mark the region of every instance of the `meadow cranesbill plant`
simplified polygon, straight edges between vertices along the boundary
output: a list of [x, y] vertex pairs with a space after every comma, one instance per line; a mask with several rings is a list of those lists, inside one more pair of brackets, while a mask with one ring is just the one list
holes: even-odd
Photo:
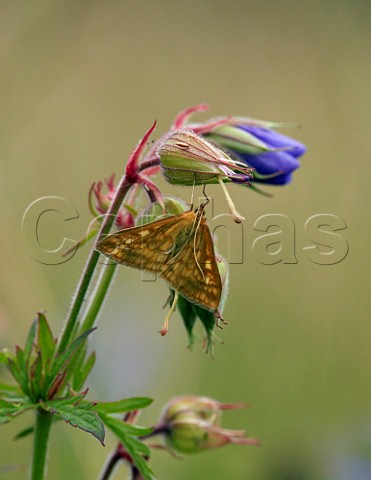
[[[214, 341], [214, 328], [223, 322], [222, 313], [228, 290], [228, 264], [216, 249], [204, 213], [207, 202], [190, 208], [180, 199], [164, 195], [153, 180], [154, 175], [161, 173], [171, 183], [190, 186], [218, 183], [223, 188], [232, 217], [238, 223], [244, 219], [237, 211], [226, 188], [226, 183], [252, 186], [255, 180], [267, 183], [286, 184], [305, 149], [302, 145], [277, 133], [274, 125], [233, 117], [224, 117], [197, 124], [189, 123], [191, 115], [206, 109], [205, 104], [181, 112], [168, 132], [150, 144], [149, 140], [155, 129], [154, 123], [130, 156], [117, 186], [112, 175], [105, 185], [101, 182], [93, 183], [89, 193], [89, 206], [94, 218], [89, 234], [78, 243], [80, 247], [86, 246], [89, 240], [94, 240], [60, 335], [55, 336], [44, 313], [40, 312], [32, 323], [23, 347], [17, 346], [14, 353], [4, 348], [0, 353], [0, 362], [7, 367], [13, 378], [13, 383], [0, 383], [0, 423], [7, 423], [26, 411], [34, 411], [34, 425], [17, 436], [33, 435], [33, 449], [29, 476], [30, 480], [44, 480], [50, 430], [54, 421], [61, 420], [92, 435], [104, 445], [105, 429], [109, 429], [117, 436], [118, 445], [104, 466], [99, 478], [105, 480], [111, 478], [116, 464], [123, 461], [129, 465], [131, 478], [150, 480], [156, 477], [149, 465], [151, 446], [146, 440], [159, 435], [170, 450], [183, 454], [199, 452], [232, 443], [257, 446], [258, 441], [245, 435], [244, 431], [220, 428], [221, 411], [241, 405], [225, 404], [205, 397], [187, 396], [170, 400], [156, 425], [150, 428], [137, 425], [139, 411], [153, 401], [146, 397], [126, 398], [112, 402], [99, 402], [88, 399], [87, 380], [95, 364], [96, 352], [88, 353], [87, 344], [108, 293], [118, 263], [154, 273], [166, 282], [170, 308], [160, 333], [167, 333], [170, 315], [178, 308], [187, 331], [190, 346], [194, 341], [193, 330], [196, 320], [200, 320], [206, 332], [204, 348], [211, 351]], [[107, 263], [98, 262], [101, 252], [115, 261]], [[119, 230], [110, 234], [112, 226]]]

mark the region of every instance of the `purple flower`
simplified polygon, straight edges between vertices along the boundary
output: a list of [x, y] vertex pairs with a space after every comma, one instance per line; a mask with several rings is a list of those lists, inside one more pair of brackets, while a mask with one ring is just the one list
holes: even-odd
[[257, 120], [252, 118], [231, 116], [214, 118], [202, 123], [189, 123], [189, 117], [195, 113], [207, 110], [207, 105], [203, 104], [185, 110], [178, 115], [174, 123], [173, 129], [188, 128], [211, 141], [215, 145], [220, 147], [229, 154], [237, 163], [232, 168], [233, 172], [227, 172], [228, 180], [234, 183], [249, 184], [249, 180], [241, 168], [245, 165], [254, 169], [252, 175], [255, 182], [277, 185], [285, 185], [291, 182], [292, 174], [300, 165], [298, 159], [306, 152], [306, 147], [298, 141], [277, 132], [277, 128], [285, 126], [285, 123], [276, 123], [268, 121]]
[[261, 152], [256, 154], [241, 152], [233, 152], [239, 158], [250, 167], [254, 168], [253, 175], [255, 181], [268, 184], [281, 185], [288, 184], [291, 180], [292, 174], [300, 165], [298, 158], [302, 156], [306, 151], [306, 147], [301, 143], [274, 130], [259, 126], [243, 124], [245, 125], [235, 125], [240, 129], [252, 135], [258, 140], [264, 143], [270, 150], [278, 149], [280, 150]]

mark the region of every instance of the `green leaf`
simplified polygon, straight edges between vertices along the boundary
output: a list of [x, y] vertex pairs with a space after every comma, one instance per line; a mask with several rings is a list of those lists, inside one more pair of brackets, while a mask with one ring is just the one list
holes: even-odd
[[12, 358], [8, 358], [8, 366], [11, 373], [14, 378], [19, 385], [21, 385], [22, 381], [21, 375], [17, 364], [16, 363]]
[[30, 378], [30, 389], [33, 397], [38, 401], [42, 396], [42, 389], [44, 381], [43, 372], [43, 368], [42, 355], [40, 351], [39, 351], [32, 365], [31, 365], [29, 374]]
[[[194, 338], [193, 329], [197, 319], [197, 316], [192, 304], [186, 299], [181, 295], [179, 295], [178, 300], [177, 307], [183, 320], [188, 335], [189, 343], [188, 347], [191, 349], [194, 343]], [[174, 290], [171, 289], [170, 292], [173, 299], [174, 297]]]
[[[205, 351], [212, 350], [213, 344], [213, 332], [215, 328], [215, 322], [214, 313], [208, 311], [190, 302], [183, 296], [179, 295], [177, 306], [183, 320], [189, 339], [189, 348], [193, 347], [195, 337], [193, 331], [198, 317], [200, 319], [206, 332], [206, 344]], [[172, 297], [174, 296], [174, 291], [170, 290]]]
[[120, 413], [140, 409], [145, 408], [153, 402], [153, 399], [145, 397], [134, 397], [113, 402], [109, 402], [97, 403], [93, 409], [99, 413], [107, 414], [110, 413]]
[[34, 343], [36, 335], [37, 325], [38, 319], [36, 319], [32, 322], [26, 341], [24, 351], [24, 357], [27, 364], [28, 364]]
[[95, 352], [92, 352], [88, 358], [87, 359], [85, 363], [81, 368], [82, 369], [77, 370], [74, 376], [72, 385], [75, 390], [79, 391], [83, 386], [93, 367], [95, 363], [96, 357]]
[[20, 431], [17, 435], [13, 437], [13, 440], [18, 440], [24, 438], [29, 435], [33, 433], [34, 431], [34, 427], [32, 426], [30, 427], [28, 427]]
[[28, 375], [27, 367], [25, 358], [23, 350], [18, 346], [16, 346], [16, 361], [18, 368], [20, 383], [21, 381], [20, 385], [24, 393], [29, 394]]
[[135, 425], [130, 424], [125, 422], [121, 420], [118, 420], [121, 422], [122, 426], [122, 431], [123, 429], [126, 433], [128, 435], [140, 437], [149, 435], [153, 430], [153, 428], [151, 427], [146, 427]]
[[28, 386], [24, 384], [24, 376], [15, 360], [11, 359], [13, 358], [8, 358], [8, 366], [11, 373], [14, 378], [24, 393], [28, 394]]
[[96, 438], [104, 445], [105, 431], [104, 426], [102, 421], [96, 412], [90, 410], [94, 403], [81, 403], [77, 402], [71, 403], [76, 397], [71, 398], [47, 401], [40, 404], [47, 411], [62, 419], [67, 423], [74, 427], [76, 427], [91, 434]]
[[5, 348], [0, 351], [0, 363], [4, 363], [7, 364], [9, 359], [11, 359], [15, 361], [16, 358], [14, 354], [7, 349]]
[[6, 423], [14, 419], [14, 417], [27, 410], [36, 407], [36, 405], [28, 403], [18, 402], [10, 402], [0, 399], [0, 424]]
[[76, 350], [74, 354], [69, 363], [69, 371], [67, 376], [67, 380], [71, 380], [72, 386], [74, 390], [78, 391], [83, 387], [78, 385], [82, 382], [78, 381], [80, 378], [81, 369], [83, 368], [87, 353], [87, 343], [85, 343]]
[[54, 398], [62, 387], [66, 379], [66, 371], [57, 374], [55, 378], [53, 380], [48, 389], [44, 390], [44, 398], [50, 399], [50, 400]]
[[[87, 394], [88, 390], [87, 390], [79, 394], [67, 396], [63, 398], [54, 399], [52, 400], [48, 400], [45, 404], [53, 406], [54, 408], [58, 408], [62, 407], [66, 405], [74, 405], [78, 404], [82, 405], [81, 402]], [[87, 408], [91, 408], [94, 404], [91, 402], [86, 402]]]
[[56, 344], [55, 344], [52, 332], [46, 318], [43, 314], [39, 312], [38, 315], [38, 346], [41, 352], [43, 363], [43, 367], [49, 359], [50, 362], [54, 353]]
[[141, 428], [127, 425], [123, 421], [108, 415], [102, 415], [102, 418], [107, 427], [118, 437], [125, 447], [145, 480], [155, 480], [155, 475], [148, 465], [145, 456], [149, 457], [150, 451], [148, 447], [142, 442], [128, 433], [128, 427], [135, 428]]
[[133, 446], [135, 445], [135, 448], [137, 452], [148, 458], [150, 457], [151, 451], [150, 453], [150, 448], [142, 441], [134, 437], [128, 437], [129, 439], [129, 443], [130, 441]]
[[96, 328], [93, 328], [86, 331], [69, 345], [64, 352], [63, 352], [57, 357], [55, 359], [53, 363], [50, 375], [48, 377], [47, 385], [49, 386], [61, 370], [67, 366], [73, 355], [80, 346], [85, 342], [87, 338]]
[[198, 317], [202, 323], [205, 329], [207, 341], [205, 351], [206, 352], [210, 351], [213, 356], [213, 333], [216, 325], [215, 321], [214, 314], [194, 304], [194, 309]]
[[140, 446], [141, 442], [136, 439], [132, 437], [128, 437], [126, 440], [125, 447], [128, 452], [133, 459], [136, 466], [142, 475], [145, 480], [153, 480], [156, 478], [154, 473], [148, 464], [146, 458], [140, 453]]
[[18, 397], [21, 395], [21, 391], [18, 386], [11, 385], [1, 382], [0, 383], [0, 394], [5, 394], [8, 396], [14, 397], [12, 396]]

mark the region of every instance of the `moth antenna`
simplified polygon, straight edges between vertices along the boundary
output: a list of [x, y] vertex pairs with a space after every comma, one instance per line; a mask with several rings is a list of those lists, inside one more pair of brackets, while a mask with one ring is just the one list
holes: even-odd
[[198, 232], [202, 218], [202, 214], [204, 206], [205, 205], [201, 205], [198, 211], [199, 212], [201, 212], [201, 214], [196, 217], [198, 221], [195, 232], [193, 245], [194, 255], [197, 266], [200, 271], [204, 280], [205, 276], [205, 275], [201, 267], [197, 258], [196, 251], [196, 240]]

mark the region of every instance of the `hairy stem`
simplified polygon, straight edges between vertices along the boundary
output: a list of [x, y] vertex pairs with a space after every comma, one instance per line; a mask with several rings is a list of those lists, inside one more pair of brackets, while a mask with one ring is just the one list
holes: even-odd
[[109, 480], [109, 479], [113, 473], [118, 463], [121, 459], [122, 458], [120, 452], [117, 450], [111, 454], [107, 460], [106, 464], [103, 467], [103, 469], [99, 477], [99, 480]]
[[48, 448], [50, 428], [52, 421], [52, 415], [39, 409], [36, 413], [36, 418], [33, 445], [33, 450], [32, 463], [29, 478], [31, 480], [44, 480], [46, 469], [46, 461]]
[[[86, 263], [77, 288], [76, 294], [74, 298], [65, 324], [61, 335], [57, 350], [59, 354], [64, 350], [70, 341], [80, 312], [93, 277], [98, 261], [100, 254], [93, 248], [90, 253]], [[101, 228], [96, 241], [98, 241], [103, 234], [107, 234], [112, 226], [119, 209], [132, 184], [131, 182], [127, 181], [125, 175], [121, 180], [120, 184], [113, 199], [109, 209], [105, 217]]]
[[103, 266], [101, 270], [93, 292], [90, 297], [90, 300], [83, 317], [81, 321], [81, 326], [79, 334], [81, 334], [87, 330], [92, 328], [101, 308], [117, 267], [117, 263], [111, 263]]

